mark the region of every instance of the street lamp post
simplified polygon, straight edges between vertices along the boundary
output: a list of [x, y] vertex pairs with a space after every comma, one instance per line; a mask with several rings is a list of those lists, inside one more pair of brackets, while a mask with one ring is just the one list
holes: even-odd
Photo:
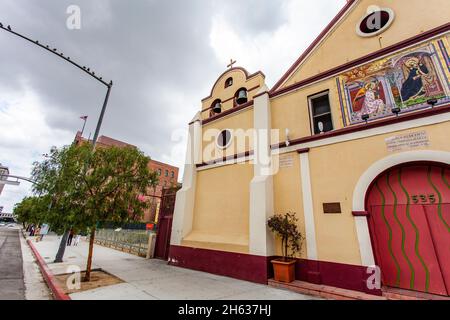
[[1, 22], [0, 24], [0, 29], [10, 33], [11, 34], [21, 38], [33, 44], [38, 46], [75, 66], [95, 79], [107, 87], [107, 90], [104, 102], [101, 111], [97, 124], [93, 140], [92, 147], [94, 148], [97, 142], [98, 137], [107, 105], [113, 83], [111, 80], [109, 83], [103, 80], [103, 78], [96, 75], [94, 71], [90, 70], [90, 68], [81, 65], [75, 62], [68, 56], [66, 57], [61, 51], [59, 54], [56, 48], [52, 48], [48, 45], [44, 45], [25, 36], [13, 30], [9, 25], [5, 27]]
[[[112, 80], [108, 83], [104, 81], [102, 77], [97, 76], [94, 71], [90, 70], [90, 68], [81, 65], [75, 62], [68, 56], [67, 57], [62, 53], [58, 53], [57, 49], [55, 48], [52, 49], [49, 45], [44, 45], [27, 37], [12, 30], [9, 24], [6, 28], [0, 21], [0, 29], [8, 32], [13, 35], [17, 36], [33, 44], [38, 46], [47, 51], [70, 63], [86, 73], [107, 87], [107, 91], [97, 124], [92, 144], [92, 150], [94, 150], [98, 137], [106, 109], [110, 94], [113, 83]], [[63, 236], [54, 262], [62, 262], [63, 257], [66, 245], [67, 238], [69, 233], [66, 231]], [[91, 235], [90, 248], [91, 253], [93, 244]], [[91, 255], [89, 257], [91, 260]]]

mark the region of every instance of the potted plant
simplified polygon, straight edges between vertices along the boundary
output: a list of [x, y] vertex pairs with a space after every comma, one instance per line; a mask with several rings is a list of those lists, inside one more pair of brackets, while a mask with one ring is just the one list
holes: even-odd
[[269, 228], [277, 237], [281, 238], [281, 247], [282, 257], [271, 261], [274, 269], [274, 278], [276, 281], [287, 282], [291, 282], [295, 280], [295, 265], [296, 261], [293, 257], [297, 252], [300, 253], [304, 238], [298, 230], [297, 225], [298, 220], [294, 213], [288, 212], [283, 215], [281, 214], [277, 214], [273, 216], [268, 220], [267, 224]]

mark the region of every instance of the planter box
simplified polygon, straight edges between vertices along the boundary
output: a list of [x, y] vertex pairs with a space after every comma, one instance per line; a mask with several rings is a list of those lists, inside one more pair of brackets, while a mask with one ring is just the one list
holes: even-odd
[[272, 264], [274, 269], [274, 280], [282, 282], [289, 283], [295, 280], [295, 267], [296, 261], [295, 259], [286, 261], [284, 261], [280, 259], [276, 259], [271, 261]]

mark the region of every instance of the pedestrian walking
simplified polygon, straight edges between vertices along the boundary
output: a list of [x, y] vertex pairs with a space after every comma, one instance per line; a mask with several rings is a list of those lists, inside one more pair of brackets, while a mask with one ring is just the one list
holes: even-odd
[[69, 233], [68, 239], [67, 242], [67, 246], [71, 246], [72, 244], [72, 242], [74, 235], [73, 229], [71, 229]]
[[81, 235], [76, 235], [74, 242], [74, 246], [78, 246], [79, 243], [81, 238]]
[[34, 235], [36, 238], [36, 242], [39, 242], [40, 240], [40, 231], [41, 229], [39, 225], [35, 230]]
[[40, 241], [42, 241], [45, 234], [46, 235], [47, 235], [49, 230], [49, 226], [48, 224], [44, 224], [41, 226], [40, 233]]
[[30, 228], [30, 232], [29, 235], [30, 237], [34, 236], [35, 230], [35, 226], [33, 223]]

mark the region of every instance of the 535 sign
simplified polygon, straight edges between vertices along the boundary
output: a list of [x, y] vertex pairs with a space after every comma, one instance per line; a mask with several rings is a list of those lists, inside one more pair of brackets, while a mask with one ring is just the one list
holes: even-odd
[[412, 197], [411, 197], [414, 204], [432, 204], [436, 203], [436, 198], [435, 194], [427, 194], [429, 195], [423, 194], [419, 194], [421, 195], [412, 195]]

